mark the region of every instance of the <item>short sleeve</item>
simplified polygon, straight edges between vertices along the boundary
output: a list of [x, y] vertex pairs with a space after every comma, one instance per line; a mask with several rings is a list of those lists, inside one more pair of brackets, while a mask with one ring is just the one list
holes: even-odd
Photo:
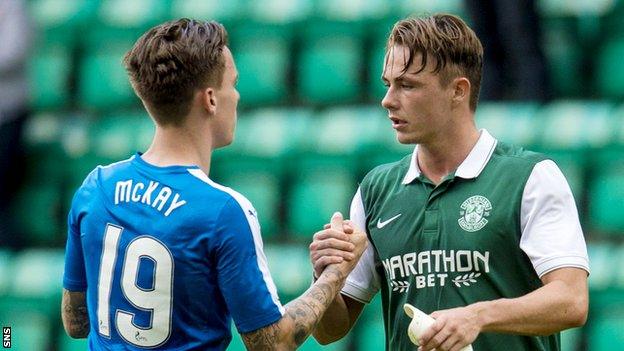
[[558, 268], [569, 267], [575, 267], [583, 269], [589, 272], [589, 263], [586, 246], [579, 220], [577, 210], [571, 190], [564, 176], [554, 162], [549, 159], [536, 164], [525, 186], [522, 199], [521, 210], [521, 224], [522, 234], [520, 244], [520, 248], [526, 253], [539, 277]]
[[80, 234], [80, 230], [77, 221], [76, 209], [73, 206], [68, 216], [68, 232], [66, 245], [65, 260], [63, 283], [63, 287], [70, 291], [86, 291], [87, 286], [85, 266]]
[[250, 332], [274, 323], [283, 316], [283, 308], [278, 299], [276, 289], [269, 272], [267, 263], [262, 247], [259, 225], [256, 218], [256, 213], [251, 206], [242, 205], [230, 198], [221, 211], [216, 226], [216, 239], [218, 243], [216, 249], [217, 268], [219, 287], [225, 299], [226, 303], [239, 332], [244, 333]]
[[[375, 269], [374, 254], [374, 248], [370, 243], [354, 269], [347, 278], [341, 293], [363, 303], [367, 303], [371, 301], [374, 296], [379, 290], [379, 277]], [[365, 212], [360, 189], [358, 189], [351, 203], [350, 218], [357, 228], [361, 230], [366, 230]]]

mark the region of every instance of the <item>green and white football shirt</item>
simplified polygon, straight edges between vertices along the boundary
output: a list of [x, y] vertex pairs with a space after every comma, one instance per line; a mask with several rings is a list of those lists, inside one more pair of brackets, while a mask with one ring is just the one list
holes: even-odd
[[[476, 145], [456, 171], [436, 186], [420, 173], [416, 162], [417, 146], [412, 154], [397, 162], [377, 167], [364, 178], [351, 204], [351, 218], [358, 227], [366, 229], [371, 244], [347, 280], [342, 293], [365, 304], [380, 290], [382, 295], [387, 350], [414, 350], [407, 334], [409, 319], [402, 310], [403, 303], [410, 303], [427, 313], [442, 309], [464, 306], [479, 301], [522, 296], [542, 286], [541, 277], [552, 270], [563, 267], [578, 267], [589, 271], [587, 252], [573, 196], [563, 174], [553, 162], [542, 155], [498, 142], [484, 129]], [[475, 351], [502, 350], [559, 350], [559, 336], [533, 337], [487, 333], [482, 333], [473, 344]]]

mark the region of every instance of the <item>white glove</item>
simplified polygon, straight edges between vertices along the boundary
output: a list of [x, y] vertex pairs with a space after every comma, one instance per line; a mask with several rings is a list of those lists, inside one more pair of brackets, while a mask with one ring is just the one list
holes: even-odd
[[[404, 311], [412, 320], [409, 325], [407, 332], [410, 339], [413, 344], [419, 346], [418, 339], [421, 334], [433, 324], [436, 320], [431, 317], [415, 307], [411, 305], [406, 303], [404, 306]], [[472, 345], [468, 345], [459, 351], [473, 351]]]

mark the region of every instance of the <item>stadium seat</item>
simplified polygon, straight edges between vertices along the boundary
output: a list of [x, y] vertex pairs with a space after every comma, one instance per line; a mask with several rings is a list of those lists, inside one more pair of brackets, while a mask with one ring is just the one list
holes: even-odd
[[250, 17], [259, 22], [287, 25], [299, 21], [308, 17], [313, 13], [315, 1], [307, 0], [293, 0], [289, 1], [277, 0], [256, 0], [247, 2], [247, 9]]
[[355, 340], [356, 350], [363, 351], [373, 351], [385, 349], [385, 337], [382, 306], [380, 294], [377, 294], [370, 303], [365, 306], [361, 316], [358, 320], [354, 330], [355, 334]]
[[238, 25], [231, 30], [232, 46], [239, 75], [239, 82], [237, 87], [241, 95], [240, 106], [273, 105], [282, 103], [287, 99], [288, 75], [290, 67], [291, 37], [289, 29], [282, 25], [277, 25], [248, 22]]
[[149, 147], [154, 130], [154, 125], [147, 113], [142, 111], [134, 111], [136, 112], [110, 114], [102, 117], [90, 126], [89, 136], [90, 144], [89, 151], [100, 157], [114, 162], [128, 158], [138, 151], [144, 151]]
[[504, 142], [527, 147], [534, 144], [537, 140], [535, 131], [539, 130], [538, 126], [540, 122], [536, 118], [536, 113], [538, 109], [538, 105], [533, 103], [519, 103], [513, 102], [509, 103], [497, 102], [483, 102], [478, 105], [476, 113], [476, 119], [477, 127], [486, 129], [499, 140]]
[[624, 67], [622, 67], [621, 60], [624, 55], [624, 39], [620, 38], [611, 40], [603, 44], [597, 54], [595, 65], [596, 74], [595, 75], [595, 88], [599, 96], [614, 99], [620, 99], [624, 98]]
[[[64, 264], [64, 251], [59, 249], [28, 249], [15, 256], [13, 264], [13, 282], [11, 291], [11, 295], [16, 297], [31, 298], [38, 298], [51, 299], [60, 297], [61, 293]], [[46, 307], [54, 312], [59, 306], [55, 305]]]
[[541, 136], [538, 144], [542, 147], [553, 149], [576, 150], [586, 148], [601, 148], [611, 143], [615, 128], [613, 116], [614, 106], [606, 102], [582, 101], [567, 101], [563, 100], [546, 105], [539, 111], [538, 117], [540, 121]]
[[213, 169], [210, 176], [219, 182], [221, 178], [227, 178], [230, 173], [237, 173], [258, 170], [265, 171], [269, 170], [277, 176], [282, 177], [287, 170], [293, 167], [289, 163], [299, 152], [301, 140], [311, 127], [311, 111], [306, 109], [288, 109], [267, 108], [255, 110], [247, 114], [242, 114], [238, 119], [237, 126], [233, 143], [226, 148], [216, 150], [213, 156]]
[[65, 48], [57, 46], [47, 48], [38, 50], [36, 54], [32, 57], [29, 66], [29, 75], [33, 106], [36, 110], [57, 109], [66, 107], [70, 101], [70, 91], [69, 87], [72, 70], [71, 53]]
[[41, 174], [45, 174], [46, 182], [60, 184], [63, 176], [63, 169], [58, 165], [64, 163], [65, 156], [61, 141], [61, 135], [65, 127], [65, 121], [58, 114], [41, 112], [35, 114], [28, 119], [24, 128], [23, 137], [28, 177], [35, 177]]
[[60, 45], [66, 48], [71, 49], [75, 47], [80, 37], [75, 34], [82, 31], [85, 25], [93, 19], [99, 1], [81, 0], [67, 0], [63, 1], [53, 0], [34, 0], [28, 1], [30, 14], [37, 27], [38, 33], [38, 43], [45, 46], [50, 44], [55, 45]]
[[248, 7], [244, 6], [249, 2], [245, 0], [213, 0], [209, 1], [201, 0], [172, 0], [171, 7], [171, 18], [195, 18], [203, 20], [216, 20], [228, 24], [239, 20], [248, 16]]
[[79, 68], [78, 91], [78, 99], [83, 107], [99, 110], [110, 110], [133, 106], [137, 107], [140, 106], [140, 101], [135, 95], [130, 85], [122, 60], [125, 53], [131, 46], [125, 46], [116, 48], [105, 52], [90, 53], [83, 57]]
[[280, 198], [281, 192], [280, 179], [271, 172], [252, 171], [248, 172], [231, 173], [221, 178], [222, 184], [235, 190], [245, 196], [253, 205], [256, 210], [261, 227], [263, 239], [268, 240], [274, 239], [280, 232]]
[[[0, 322], [2, 322], [2, 326], [11, 326], [11, 345], [10, 350], [25, 351], [43, 351], [50, 350], [51, 340], [50, 332], [52, 328], [50, 320], [48, 317], [39, 313], [35, 309], [28, 311], [22, 311], [15, 313], [10, 310], [11, 306], [4, 306], [3, 311], [0, 311]], [[4, 309], [9, 307], [9, 310]]]
[[278, 292], [282, 304], [285, 304], [297, 297], [310, 287], [312, 279], [312, 267], [309, 258], [309, 253], [307, 245], [303, 245], [283, 244], [279, 245], [273, 244], [268, 244], [264, 247], [270, 271]]
[[304, 45], [299, 53], [299, 58], [296, 69], [298, 91], [299, 97], [303, 102], [315, 104], [343, 104], [356, 101], [360, 98], [362, 91], [362, 86], [361, 82], [363, 65], [362, 37], [363, 33], [361, 27], [353, 23], [328, 21], [317, 19], [304, 24], [302, 41]]
[[591, 181], [589, 189], [589, 206], [590, 224], [592, 229], [602, 233], [616, 235], [620, 236], [624, 235], [624, 218], [621, 214], [621, 204], [624, 197], [624, 164], [623, 159], [624, 151], [620, 149], [607, 150], [597, 156], [596, 165], [594, 169], [595, 174]]
[[88, 27], [83, 39], [83, 46], [88, 50], [108, 50], [120, 45], [129, 47], [146, 31], [153, 26], [161, 23], [169, 19], [171, 0], [137, 0], [133, 1], [117, 0], [101, 0], [95, 14], [94, 25]]
[[88, 349], [88, 343], [87, 339], [74, 339], [67, 335], [65, 331], [61, 328], [57, 337], [58, 351], [83, 351]]
[[392, 2], [381, 0], [344, 0], [339, 2], [331, 0], [316, 0], [316, 12], [318, 16], [334, 20], [355, 22], [379, 20], [391, 14], [394, 9]]
[[[620, 304], [616, 304], [607, 309], [604, 309], [594, 315], [588, 328], [589, 328], [588, 337], [588, 350], [595, 351], [601, 351], [614, 350], [615, 346], [619, 347], [624, 344], [624, 309]], [[619, 296], [624, 298], [624, 295]]]
[[406, 15], [410, 14], [435, 13], [450, 13], [462, 17], [465, 21], [467, 18], [466, 10], [464, 7], [463, 1], [459, 0], [400, 0], [399, 3], [398, 8], [400, 12]]
[[54, 182], [48, 183], [44, 177], [26, 184], [19, 192], [16, 199], [12, 205], [18, 230], [19, 230], [19, 235], [25, 238], [27, 244], [35, 246], [60, 245], [64, 240], [64, 236], [61, 231], [64, 215], [61, 215], [62, 201], [60, 184]]
[[294, 161], [298, 170], [311, 171], [322, 169], [342, 168], [358, 175], [367, 154], [379, 145], [379, 123], [381, 119], [379, 109], [362, 106], [354, 106], [352, 107], [340, 107], [327, 109], [316, 115], [313, 121], [314, 127], [313, 132], [306, 133], [301, 139], [302, 148], [300, 153]]
[[580, 327], [578, 328], [568, 329], [561, 332], [561, 350], [572, 351], [580, 351], [582, 344], [583, 331]]
[[294, 238], [310, 244], [313, 233], [322, 229], [324, 224], [328, 223], [333, 213], [339, 210], [347, 219], [351, 200], [356, 188], [355, 180], [352, 173], [339, 169], [323, 169], [313, 171], [302, 170], [302, 174], [294, 180], [286, 201], [288, 230]]

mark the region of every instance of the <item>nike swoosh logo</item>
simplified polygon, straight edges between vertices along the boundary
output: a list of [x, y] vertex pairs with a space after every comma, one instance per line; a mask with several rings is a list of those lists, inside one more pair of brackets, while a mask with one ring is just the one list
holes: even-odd
[[382, 222], [381, 219], [380, 217], [376, 225], [378, 229], [381, 229], [394, 220], [401, 216], [401, 214], [399, 214], [387, 220]]

